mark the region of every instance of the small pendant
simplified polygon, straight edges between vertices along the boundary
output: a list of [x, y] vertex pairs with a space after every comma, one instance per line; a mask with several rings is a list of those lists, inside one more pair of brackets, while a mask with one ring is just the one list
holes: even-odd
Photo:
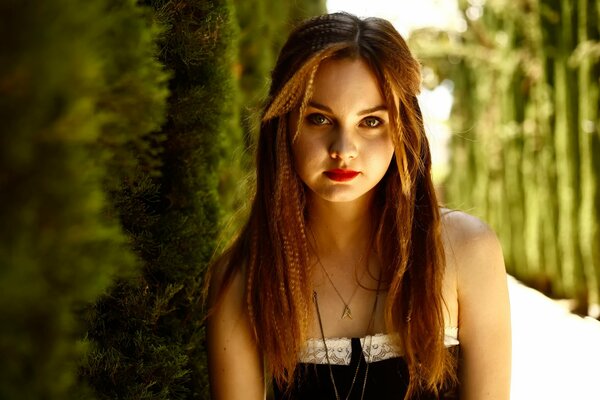
[[352, 320], [351, 310], [350, 310], [349, 306], [346, 305], [343, 312], [341, 319], [347, 318], [351, 320]]

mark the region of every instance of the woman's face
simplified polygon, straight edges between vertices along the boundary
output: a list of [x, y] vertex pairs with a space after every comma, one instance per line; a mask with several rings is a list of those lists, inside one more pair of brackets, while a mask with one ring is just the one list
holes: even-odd
[[291, 128], [295, 127], [300, 117], [300, 131], [292, 146], [296, 170], [300, 178], [309, 187], [308, 196], [317, 196], [330, 202], [348, 202], [370, 193], [385, 174], [391, 162], [394, 150], [391, 138], [388, 110], [380, 89], [377, 79], [365, 62], [359, 59], [329, 59], [321, 64], [315, 76], [312, 97], [303, 116], [299, 116], [297, 111], [291, 115]]

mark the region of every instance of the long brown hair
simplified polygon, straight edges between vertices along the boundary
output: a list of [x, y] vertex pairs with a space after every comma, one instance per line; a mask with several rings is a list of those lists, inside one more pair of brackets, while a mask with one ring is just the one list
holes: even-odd
[[416, 95], [420, 89], [420, 66], [399, 34], [388, 21], [377, 18], [360, 19], [347, 13], [335, 13], [308, 19], [293, 31], [281, 51], [272, 75], [272, 83], [263, 114], [257, 148], [256, 190], [248, 221], [237, 239], [214, 265], [224, 269], [219, 294], [237, 271], [243, 273], [246, 281], [246, 301], [248, 316], [268, 370], [280, 384], [292, 384], [299, 353], [303, 349], [312, 312], [309, 255], [306, 230], [305, 188], [294, 170], [291, 144], [298, 132], [298, 126], [289, 126], [291, 112], [299, 109], [301, 116], [312, 94], [313, 79], [320, 63], [327, 58], [359, 58], [367, 62], [377, 77], [390, 114], [391, 129], [395, 150], [394, 159], [378, 188], [375, 202], [379, 223], [375, 241], [377, 251], [383, 260], [382, 277], [388, 288], [385, 318], [387, 329], [398, 332], [411, 376], [407, 397], [422, 389], [437, 391], [447, 380], [455, 377], [452, 357], [444, 346], [444, 326], [442, 288], [445, 261], [441, 238], [440, 213], [430, 174], [431, 164], [430, 152]]

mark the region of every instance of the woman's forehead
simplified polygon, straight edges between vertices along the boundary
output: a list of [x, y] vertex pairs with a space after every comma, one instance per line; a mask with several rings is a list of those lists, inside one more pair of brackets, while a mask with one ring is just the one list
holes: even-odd
[[320, 64], [316, 72], [313, 83], [311, 101], [331, 108], [352, 109], [366, 109], [386, 104], [379, 80], [368, 64], [362, 58], [348, 58], [338, 59], [334, 58], [325, 60]]

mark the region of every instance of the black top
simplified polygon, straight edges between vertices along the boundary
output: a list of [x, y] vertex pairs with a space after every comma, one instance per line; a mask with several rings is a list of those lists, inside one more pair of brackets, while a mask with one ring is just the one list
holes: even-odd
[[[330, 365], [340, 400], [346, 399], [350, 390], [349, 399], [360, 400], [364, 385], [364, 394], [363, 399], [385, 400], [390, 399], [404, 399], [409, 381], [408, 366], [402, 357], [395, 357], [370, 363], [367, 371], [367, 364], [364, 357], [359, 338], [351, 338], [352, 353], [350, 365]], [[289, 393], [274, 383], [274, 399], [301, 400], [336, 400], [328, 364], [321, 364], [299, 363], [294, 380], [295, 384]], [[421, 393], [413, 399], [426, 400], [442, 399], [447, 400], [458, 399], [456, 387], [436, 396], [431, 393]], [[453, 346], [452, 350], [457, 357], [458, 346]], [[367, 378], [365, 383], [365, 373], [367, 373]]]

